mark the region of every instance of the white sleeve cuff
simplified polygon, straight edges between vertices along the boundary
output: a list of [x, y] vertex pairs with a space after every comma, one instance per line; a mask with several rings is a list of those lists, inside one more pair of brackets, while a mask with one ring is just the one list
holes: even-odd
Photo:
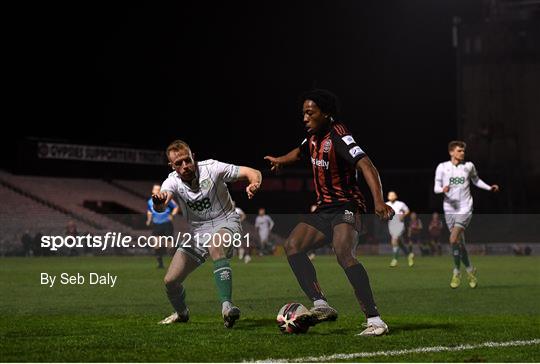
[[479, 188], [490, 191], [491, 190], [491, 186], [485, 183], [483, 180], [479, 179], [473, 184]]

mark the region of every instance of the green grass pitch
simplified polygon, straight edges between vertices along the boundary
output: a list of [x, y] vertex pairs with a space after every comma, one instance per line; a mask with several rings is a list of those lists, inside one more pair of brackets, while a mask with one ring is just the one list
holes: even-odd
[[[390, 335], [367, 339], [354, 335], [360, 331], [363, 318], [345, 275], [332, 256], [320, 256], [314, 261], [322, 288], [340, 315], [336, 322], [319, 324], [304, 335], [282, 335], [275, 324], [276, 313], [284, 303], [295, 301], [308, 305], [284, 257], [255, 258], [249, 265], [233, 261], [234, 301], [242, 309], [242, 318], [231, 331], [223, 327], [210, 265], [206, 263], [186, 281], [187, 301], [191, 311], [190, 323], [165, 326], [156, 325], [157, 321], [172, 312], [162, 286], [163, 270], [156, 270], [154, 257], [90, 257], [6, 258], [0, 260], [0, 361], [101, 362], [237, 361], [273, 359], [289, 359], [345, 353], [371, 352], [425, 347], [540, 339], [540, 257], [471, 257], [478, 269], [479, 285], [474, 291], [465, 283], [455, 291], [449, 288], [452, 263], [451, 257], [418, 257], [413, 268], [407, 267], [403, 258], [397, 268], [388, 268], [389, 257], [361, 257], [368, 271], [380, 311], [390, 327]], [[529, 361], [540, 361], [540, 344], [528, 346], [466, 350], [459, 352], [424, 353], [387, 357], [383, 356], [349, 361]], [[40, 272], [53, 274], [98, 272], [119, 275], [115, 288], [93, 286], [40, 286]]]

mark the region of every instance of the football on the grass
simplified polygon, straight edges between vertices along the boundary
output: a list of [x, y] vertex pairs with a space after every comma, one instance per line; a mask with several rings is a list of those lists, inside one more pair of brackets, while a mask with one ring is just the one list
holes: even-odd
[[277, 316], [277, 323], [280, 330], [284, 333], [295, 334], [306, 333], [310, 327], [311, 313], [306, 307], [299, 303], [288, 303], [281, 308]]

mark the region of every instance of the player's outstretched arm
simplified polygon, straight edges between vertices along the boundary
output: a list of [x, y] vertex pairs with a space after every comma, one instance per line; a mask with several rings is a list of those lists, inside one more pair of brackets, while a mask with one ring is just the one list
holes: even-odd
[[246, 192], [249, 199], [252, 199], [257, 191], [258, 191], [261, 185], [262, 181], [262, 175], [260, 171], [249, 167], [241, 166], [239, 172], [238, 178], [244, 180], [248, 180], [249, 184], [246, 188]]
[[285, 155], [278, 157], [269, 156], [265, 156], [264, 159], [269, 161], [271, 165], [271, 171], [277, 172], [284, 166], [292, 164], [296, 162], [301, 159], [301, 151], [299, 147], [297, 147]]
[[376, 214], [383, 220], [388, 220], [393, 217], [394, 211], [391, 207], [385, 204], [383, 197], [382, 186], [379, 174], [377, 170], [369, 158], [370, 157], [365, 156], [357, 162], [355, 166], [357, 170], [361, 171], [369, 187], [374, 201]]
[[499, 190], [499, 186], [495, 184], [493, 185], [489, 185], [479, 178], [477, 171], [474, 165], [474, 164], [471, 163], [471, 180], [476, 187], [489, 191], [496, 192], [500, 191]]
[[171, 200], [173, 196], [171, 192], [167, 191], [163, 191], [165, 192], [161, 192], [152, 195], [153, 204], [154, 206], [154, 210], [157, 212], [163, 212], [166, 210], [166, 206], [168, 205]]

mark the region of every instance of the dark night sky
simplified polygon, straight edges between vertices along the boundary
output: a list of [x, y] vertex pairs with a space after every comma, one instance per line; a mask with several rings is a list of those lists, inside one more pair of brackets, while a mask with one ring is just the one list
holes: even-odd
[[17, 82], [13, 92], [25, 98], [15, 122], [21, 129], [7, 145], [26, 135], [102, 144], [107, 143], [162, 149], [172, 139], [181, 138], [189, 142], [201, 158], [211, 157], [237, 163], [262, 167], [264, 154], [286, 152], [304, 138], [297, 96], [314, 85], [334, 91], [341, 99], [343, 106], [342, 118], [377, 165], [382, 168], [431, 168], [446, 157], [445, 144], [455, 136], [455, 58], [451, 42], [451, 24], [454, 14], [474, 22], [480, 15], [480, 2], [468, 0], [438, 2], [420, 1], [395, 1], [327, 2], [323, 6], [285, 2], [251, 2], [244, 6], [234, 2], [221, 2], [218, 6], [198, 5], [123, 7], [119, 5], [87, 7], [81, 5], [17, 9], [13, 16], [19, 19], [13, 57]]

